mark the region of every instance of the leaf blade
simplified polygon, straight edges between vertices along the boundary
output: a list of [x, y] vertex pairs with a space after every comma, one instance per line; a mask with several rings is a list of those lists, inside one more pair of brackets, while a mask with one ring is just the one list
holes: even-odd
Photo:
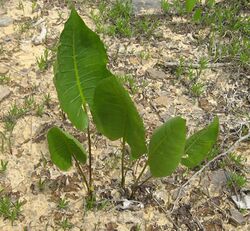
[[127, 92], [116, 78], [113, 76], [101, 81], [97, 87], [95, 92], [94, 101], [94, 110], [93, 115], [95, 123], [99, 131], [106, 136], [111, 140], [116, 140], [120, 138], [124, 137], [126, 142], [130, 145], [131, 149], [131, 154], [132, 158], [139, 158], [142, 154], [146, 153], [147, 147], [146, 149], [145, 132], [143, 122], [135, 106]]
[[80, 142], [71, 135], [57, 127], [53, 127], [48, 131], [47, 136], [47, 140], [52, 162], [60, 169], [64, 171], [67, 171], [72, 165], [72, 155], [74, 155], [77, 160], [83, 164], [86, 162], [87, 158], [86, 152], [83, 148]]
[[151, 173], [155, 177], [163, 177], [171, 174], [176, 168], [180, 162], [182, 156], [184, 152], [185, 142], [186, 133], [185, 120], [180, 117], [174, 117], [155, 130], [150, 140], [149, 147], [149, 157], [148, 161]]
[[215, 117], [213, 121], [206, 127], [202, 129], [195, 133], [187, 139], [187, 141], [185, 149], [185, 154], [189, 156], [187, 157], [182, 159], [182, 164], [189, 168], [193, 168], [199, 165], [205, 158], [216, 142], [219, 132], [219, 121], [218, 117]]
[[73, 8], [70, 15], [70, 16], [66, 23], [60, 37], [60, 41], [57, 54], [57, 65], [55, 69], [55, 76], [54, 81], [61, 107], [66, 113], [68, 117], [74, 126], [79, 129], [82, 130], [86, 129], [88, 118], [84, 108], [86, 103], [92, 108], [93, 97], [95, 88], [99, 81], [106, 77], [111, 75], [106, 66], [108, 60], [105, 48], [98, 35], [87, 27], [81, 18]]

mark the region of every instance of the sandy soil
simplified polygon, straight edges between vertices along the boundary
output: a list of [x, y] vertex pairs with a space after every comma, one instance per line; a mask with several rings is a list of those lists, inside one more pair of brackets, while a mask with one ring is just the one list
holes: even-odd
[[[0, 27], [0, 75], [4, 74], [10, 81], [1, 83], [11, 92], [0, 101], [0, 131], [10, 138], [11, 148], [7, 145], [8, 141], [3, 139], [4, 147], [0, 153], [0, 159], [9, 162], [6, 172], [0, 175], [0, 197], [4, 193], [10, 195], [14, 200], [18, 199], [24, 202], [21, 214], [14, 224], [0, 217], [0, 230], [5, 231], [36, 230], [63, 230], [59, 223], [67, 218], [72, 225], [71, 230], [148, 230], [174, 230], [174, 223], [182, 230], [250, 230], [249, 211], [245, 211], [243, 224], [238, 224], [232, 221], [231, 209], [238, 209], [230, 198], [235, 193], [227, 187], [224, 171], [216, 165], [205, 170], [185, 191], [176, 209], [170, 214], [174, 202], [179, 188], [194, 172], [181, 168], [171, 177], [150, 181], [141, 188], [135, 198], [138, 202], [129, 209], [119, 209], [126, 198], [124, 194], [119, 188], [119, 142], [110, 142], [95, 132], [92, 126], [94, 149], [94, 175], [98, 201], [107, 203], [103, 208], [86, 211], [86, 191], [75, 169], [62, 173], [51, 163], [46, 140], [46, 133], [49, 128], [56, 124], [72, 132], [81, 142], [86, 143], [86, 134], [79, 134], [61, 114], [53, 81], [53, 69], [50, 62], [48, 70], [41, 72], [37, 64], [37, 58], [44, 54], [45, 48], [54, 48], [70, 10], [61, 1], [37, 1], [38, 5], [32, 12], [32, 1], [9, 0], [0, 11], [0, 18], [9, 17], [14, 21], [7, 26]], [[249, 79], [239, 73], [235, 73], [233, 68], [220, 68], [206, 69], [202, 74], [200, 79], [205, 85], [205, 90], [199, 98], [193, 97], [185, 79], [177, 79], [172, 68], [165, 64], [177, 60], [182, 57], [192, 64], [209, 53], [205, 44], [198, 46], [194, 35], [206, 36], [207, 30], [193, 31], [190, 27], [180, 28], [185, 20], [174, 16], [171, 21], [165, 20], [149, 39], [143, 38], [118, 38], [100, 35], [106, 45], [110, 60], [109, 68], [116, 74], [131, 74], [135, 81], [136, 92], [132, 96], [144, 120], [149, 136], [153, 129], [175, 114], [186, 117], [190, 133], [211, 120], [215, 115], [219, 116], [221, 124], [220, 145], [221, 150], [225, 150], [238, 138], [240, 126], [249, 120]], [[37, 110], [31, 110], [17, 120], [12, 132], [6, 132], [3, 119], [14, 103], [23, 105], [26, 97], [32, 96], [36, 105], [41, 105], [49, 92], [51, 99], [49, 104], [45, 105], [42, 115], [37, 115]], [[244, 166], [249, 180], [250, 164], [250, 141], [242, 143], [235, 153], [248, 158]], [[90, 28], [95, 29], [95, 25], [89, 16], [91, 9], [95, 9], [95, 4], [85, 6], [78, 4], [80, 14]], [[58, 208], [59, 197], [69, 200], [69, 207], [63, 210]], [[46, 39], [37, 42], [43, 28], [46, 28]], [[127, 183], [131, 182], [133, 175], [129, 172]], [[53, 60], [53, 53], [49, 51], [49, 60]], [[147, 54], [147, 58], [142, 57], [143, 52]], [[44, 184], [39, 189], [39, 181]], [[246, 187], [250, 191], [249, 182]]]

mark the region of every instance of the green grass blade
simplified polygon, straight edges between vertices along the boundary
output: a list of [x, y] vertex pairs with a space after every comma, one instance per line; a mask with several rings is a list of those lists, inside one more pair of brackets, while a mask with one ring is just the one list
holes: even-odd
[[192, 12], [192, 11], [194, 8], [197, 2], [197, 0], [186, 0], [186, 8], [187, 12], [190, 12], [188, 13]]

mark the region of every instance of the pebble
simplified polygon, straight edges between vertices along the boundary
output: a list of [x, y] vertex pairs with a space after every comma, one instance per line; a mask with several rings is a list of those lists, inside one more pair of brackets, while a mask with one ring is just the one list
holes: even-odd
[[245, 223], [245, 219], [243, 215], [236, 209], [235, 208], [231, 208], [230, 211], [232, 221], [238, 224], [239, 225], [243, 225]]
[[9, 17], [3, 17], [1, 18], [0, 19], [0, 27], [6, 27], [13, 23], [13, 19]]
[[162, 14], [163, 12], [161, 8], [161, 0], [132, 0], [133, 9], [136, 16], [137, 15], [153, 15]]
[[154, 79], [162, 79], [166, 78], [166, 74], [162, 71], [158, 70], [154, 68], [148, 68], [150, 69], [146, 69], [148, 70], [146, 71], [151, 78]]
[[8, 72], [9, 71], [6, 67], [0, 66], [0, 76], [5, 76]]
[[157, 106], [162, 106], [166, 107], [168, 103], [169, 97], [165, 96], [160, 96], [154, 100]]
[[9, 96], [11, 92], [10, 91], [8, 87], [0, 85], [0, 102], [5, 98]]

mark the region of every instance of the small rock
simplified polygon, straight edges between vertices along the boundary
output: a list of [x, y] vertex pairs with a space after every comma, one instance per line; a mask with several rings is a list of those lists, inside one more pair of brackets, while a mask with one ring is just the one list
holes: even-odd
[[223, 190], [226, 187], [227, 183], [227, 172], [221, 169], [220, 170], [214, 171], [212, 172], [208, 175], [202, 179], [201, 184], [205, 187], [207, 187], [212, 196], [218, 196]]
[[235, 208], [231, 208], [230, 211], [231, 216], [231, 220], [235, 223], [239, 225], [241, 225], [245, 223], [245, 219], [243, 215], [236, 209]]
[[8, 87], [0, 85], [0, 102], [5, 98], [9, 96], [11, 92], [10, 91]]
[[154, 68], [150, 68], [146, 70], [148, 71], [147, 72], [149, 76], [153, 79], [162, 79], [166, 78], [166, 74], [162, 71], [158, 70]]
[[43, 26], [42, 24], [41, 29], [40, 35], [36, 36], [35, 35], [32, 39], [32, 43], [37, 46], [38, 45], [42, 44], [45, 40], [46, 38], [47, 33], [47, 29], [44, 24]]
[[132, 0], [133, 9], [136, 16], [137, 15], [155, 15], [162, 14], [163, 12], [161, 8], [161, 0]]
[[168, 98], [167, 96], [160, 96], [154, 100], [157, 106], [167, 106]]
[[6, 27], [13, 23], [13, 19], [9, 17], [3, 17], [1, 18], [0, 19], [0, 27]]
[[241, 195], [234, 195], [231, 197], [232, 199], [235, 203], [238, 208], [243, 209], [250, 209], [250, 191], [243, 191], [239, 194]]
[[8, 72], [9, 71], [6, 67], [0, 66], [0, 76], [5, 76]]

